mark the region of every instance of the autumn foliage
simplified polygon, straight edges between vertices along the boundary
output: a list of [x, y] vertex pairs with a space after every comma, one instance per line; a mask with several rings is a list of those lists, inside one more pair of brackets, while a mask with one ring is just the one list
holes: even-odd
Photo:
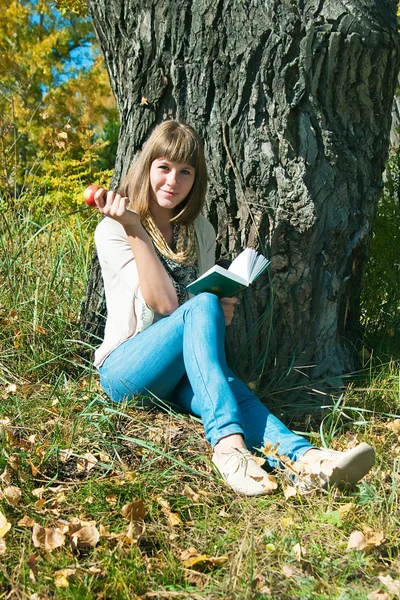
[[18, 205], [22, 202], [32, 205], [48, 206], [55, 204], [68, 209], [77, 201], [81, 202], [81, 191], [85, 184], [97, 180], [101, 183], [107, 183], [112, 162], [107, 154], [107, 146], [114, 142], [118, 129], [117, 111], [101, 56], [96, 48], [94, 35], [89, 19], [64, 9], [62, 13], [50, 2], [12, 2], [0, 0], [0, 119], [0, 198], [3, 206]]

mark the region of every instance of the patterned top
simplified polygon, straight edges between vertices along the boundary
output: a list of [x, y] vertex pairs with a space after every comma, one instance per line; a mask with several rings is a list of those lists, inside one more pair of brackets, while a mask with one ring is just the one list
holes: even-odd
[[[194, 281], [199, 277], [199, 271], [198, 260], [196, 260], [194, 264], [188, 265], [178, 263], [169, 258], [165, 257], [153, 243], [157, 255], [168, 274], [173, 284], [177, 294], [179, 307], [181, 305], [189, 299], [189, 294], [185, 288], [188, 285]], [[175, 249], [178, 239], [179, 227], [174, 224], [173, 233], [173, 250]]]

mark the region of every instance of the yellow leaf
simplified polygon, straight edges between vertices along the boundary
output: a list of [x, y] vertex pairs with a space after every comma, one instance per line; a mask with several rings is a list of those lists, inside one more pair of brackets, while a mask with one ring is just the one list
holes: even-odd
[[167, 512], [166, 515], [168, 519], [170, 525], [174, 527], [175, 526], [183, 527], [183, 523], [180, 517], [177, 513], [171, 512]]
[[124, 517], [131, 521], [139, 521], [144, 519], [147, 513], [142, 499], [130, 502], [123, 506], [121, 513]]
[[188, 568], [195, 566], [195, 565], [200, 566], [220, 566], [228, 562], [228, 556], [214, 557], [210, 557], [204, 554], [202, 555], [195, 556], [184, 561], [183, 565]]
[[200, 554], [195, 547], [191, 547], [187, 549], [182, 551], [179, 556], [180, 560], [184, 562], [185, 561], [195, 556], [199, 556]]
[[67, 568], [55, 572], [54, 575], [55, 575], [54, 582], [56, 587], [61, 588], [67, 587], [69, 586], [68, 577], [75, 574], [77, 569], [73, 569]]
[[63, 131], [57, 134], [58, 137], [62, 139], [68, 139], [68, 135], [67, 132]]
[[40, 334], [45, 335], [46, 333], [45, 329], [43, 327], [36, 325], [34, 328], [35, 332], [39, 333]]
[[349, 502], [339, 507], [338, 512], [342, 518], [345, 518], [351, 514], [355, 509], [355, 505], [353, 502]]
[[293, 518], [289, 516], [285, 516], [287, 517], [283, 517], [280, 522], [281, 522], [282, 527], [286, 529], [287, 528], [292, 528], [295, 524], [295, 522]]
[[35, 546], [45, 550], [46, 552], [50, 552], [56, 548], [61, 547], [65, 542], [65, 535], [57, 528], [53, 529], [51, 528], [46, 528], [36, 523], [33, 525], [32, 539]]
[[26, 527], [31, 528], [36, 523], [27, 515], [26, 515], [18, 521], [17, 525], [21, 527]]
[[115, 506], [117, 504], [118, 498], [117, 494], [110, 494], [105, 497], [106, 502], [110, 504], [111, 505]]
[[8, 522], [5, 516], [1, 511], [0, 513], [0, 539], [4, 537], [11, 527], [11, 523]]
[[148, 105], [149, 105], [148, 99], [143, 96], [141, 99], [141, 100], [140, 104], [143, 105], [147, 106]]

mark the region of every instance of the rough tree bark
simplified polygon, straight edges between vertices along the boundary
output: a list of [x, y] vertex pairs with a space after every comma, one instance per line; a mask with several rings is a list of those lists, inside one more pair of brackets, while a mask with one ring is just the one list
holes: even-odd
[[[121, 116], [121, 129], [114, 181], [116, 185], [153, 127], [166, 117], [190, 122], [204, 137], [211, 181], [205, 212], [216, 227], [221, 251], [234, 254], [248, 243], [266, 249], [272, 260], [270, 297], [266, 278], [247, 293], [229, 337], [241, 375], [253, 380], [262, 364], [286, 371], [291, 366], [290, 383], [339, 376], [355, 367], [357, 354], [355, 344], [359, 334], [359, 299], [388, 146], [392, 104], [399, 63], [395, 0], [227, 0], [89, 0], [89, 9], [102, 48]], [[88, 308], [97, 304], [91, 297], [85, 306], [86, 321], [100, 321]], [[101, 295], [100, 283], [91, 287]]]

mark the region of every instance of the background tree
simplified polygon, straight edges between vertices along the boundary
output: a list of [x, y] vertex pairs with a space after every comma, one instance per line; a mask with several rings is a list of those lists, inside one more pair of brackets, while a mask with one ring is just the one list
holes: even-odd
[[[66, 207], [82, 185], [81, 180], [93, 176], [102, 143], [104, 127], [117, 119], [117, 111], [101, 55], [98, 50], [90, 18], [65, 9], [61, 13], [51, 1], [20, 1], [0, 0], [0, 161], [0, 193], [3, 201], [15, 202], [23, 195], [25, 201], [42, 202], [63, 188]], [[109, 161], [103, 158], [100, 168], [109, 166]]]
[[[122, 122], [114, 182], [115, 186], [153, 127], [164, 118], [172, 117], [192, 123], [204, 137], [210, 173], [210, 185], [206, 213], [216, 227], [221, 252], [234, 254], [247, 243], [266, 249], [272, 260], [272, 296], [264, 279], [246, 296], [230, 332], [231, 346], [239, 349], [232, 359], [241, 373], [253, 380], [264, 362], [278, 373], [291, 369], [291, 382], [334, 378], [354, 368], [357, 362], [356, 340], [359, 336], [359, 301], [387, 152], [391, 109], [398, 68], [398, 40], [395, 1], [335, 0], [212, 2], [205, 0], [182, 0], [178, 2], [147, 0], [88, 0], [89, 9], [103, 51]], [[94, 269], [89, 284], [84, 327], [98, 333], [101, 328], [102, 296], [98, 270]], [[272, 305], [272, 318], [266, 307]]]

